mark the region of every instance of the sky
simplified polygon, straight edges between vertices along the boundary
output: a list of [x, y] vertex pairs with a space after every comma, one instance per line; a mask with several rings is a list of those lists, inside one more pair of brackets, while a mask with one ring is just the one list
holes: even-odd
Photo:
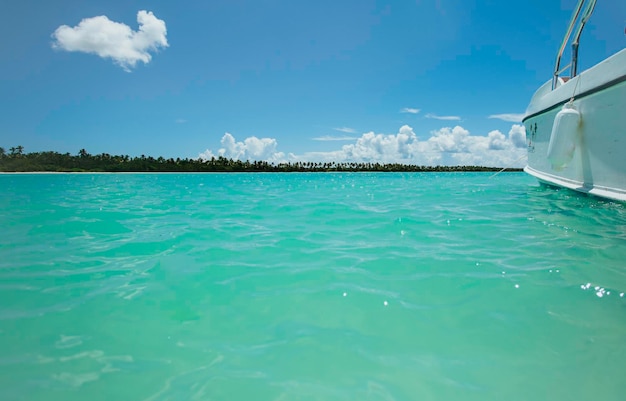
[[[526, 147], [521, 118], [534, 91], [551, 77], [556, 53], [577, 0], [313, 0], [182, 0], [178, 1], [2, 0], [0, 9], [0, 147], [24, 146], [24, 152], [51, 151], [75, 154], [82, 148], [93, 154], [191, 158], [223, 156], [243, 160], [338, 162], [375, 162], [438, 165], [524, 166]], [[580, 42], [580, 70], [585, 69], [625, 47], [626, 1], [600, 0]]]

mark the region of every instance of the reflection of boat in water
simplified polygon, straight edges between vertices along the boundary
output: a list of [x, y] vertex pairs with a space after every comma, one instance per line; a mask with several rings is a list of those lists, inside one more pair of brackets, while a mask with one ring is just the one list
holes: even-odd
[[[596, 0], [579, 0], [558, 53], [553, 78], [538, 89], [532, 97], [524, 118], [528, 148], [528, 164], [524, 170], [544, 183], [572, 189], [611, 199], [626, 201], [626, 48], [579, 74], [577, 70], [578, 43], [584, 26], [594, 10]], [[571, 41], [572, 47], [572, 62], [564, 68], [560, 67], [561, 58], [566, 45]], [[560, 75], [568, 68], [571, 76], [567, 77]]]

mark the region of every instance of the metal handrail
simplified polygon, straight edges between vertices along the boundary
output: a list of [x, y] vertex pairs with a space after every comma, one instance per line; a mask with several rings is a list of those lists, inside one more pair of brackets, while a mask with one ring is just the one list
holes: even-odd
[[591, 15], [595, 6], [597, 0], [590, 0], [580, 20], [572, 45], [572, 62], [567, 66], [561, 69], [560, 68], [561, 58], [565, 48], [569, 40], [582, 9], [586, 2], [586, 0], [579, 0], [574, 10], [564, 38], [559, 49], [556, 59], [552, 83], [552, 89], [555, 89], [560, 74], [569, 67], [571, 67], [572, 74], [572, 78], [577, 74], [578, 48], [579, 40], [584, 26]]
[[578, 54], [579, 42], [582, 31], [584, 27], [594, 10], [597, 0], [591, 0], [588, 4], [579, 23], [578, 30], [577, 30], [572, 43], [572, 71], [571, 73], [573, 79], [577, 74], [577, 70]]

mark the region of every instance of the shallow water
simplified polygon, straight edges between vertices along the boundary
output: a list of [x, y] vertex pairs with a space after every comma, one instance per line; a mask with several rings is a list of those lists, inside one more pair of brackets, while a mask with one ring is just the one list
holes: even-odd
[[0, 400], [620, 400], [626, 398], [626, 296], [626, 205], [541, 186], [524, 173], [434, 173], [418, 174], [332, 173], [258, 174], [97, 174], [0, 175]]

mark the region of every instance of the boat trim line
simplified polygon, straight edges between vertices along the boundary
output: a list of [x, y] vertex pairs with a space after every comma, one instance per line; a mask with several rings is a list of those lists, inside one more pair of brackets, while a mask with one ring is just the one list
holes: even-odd
[[536, 178], [541, 182], [551, 185], [559, 186], [573, 190], [613, 200], [622, 201], [626, 201], [626, 191], [621, 189], [601, 186], [593, 184], [591, 186], [581, 182], [558, 176], [539, 171], [527, 165], [524, 169], [525, 172]]
[[[576, 99], [580, 99], [591, 95], [597, 92], [599, 92], [612, 86], [617, 85], [625, 81], [626, 81], [626, 75], [622, 76], [598, 86], [594, 88], [590, 89], [575, 96]], [[528, 115], [523, 118], [522, 122], [524, 122], [528, 119], [552, 110], [561, 106], [569, 101], [571, 99], [563, 99], [552, 105], [534, 113]]]

